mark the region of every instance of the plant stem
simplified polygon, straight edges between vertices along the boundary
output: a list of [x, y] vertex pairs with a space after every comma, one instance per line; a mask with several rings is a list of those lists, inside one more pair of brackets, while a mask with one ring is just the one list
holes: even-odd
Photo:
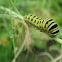
[[15, 58], [17, 58], [21, 52], [25, 45], [25, 40], [22, 45], [18, 51], [16, 55], [12, 61], [13, 62], [15, 62]]
[[6, 14], [0, 14], [0, 17], [18, 17], [16, 15], [12, 15]]
[[60, 38], [56, 37], [57, 38], [53, 38], [53, 39], [61, 44], [62, 44], [62, 40]]
[[18, 14], [11, 10], [7, 8], [5, 8], [1, 6], [0, 5], [0, 9], [5, 10], [6, 11], [10, 13], [8, 14], [12, 14], [15, 15], [19, 18], [23, 20], [23, 16]]

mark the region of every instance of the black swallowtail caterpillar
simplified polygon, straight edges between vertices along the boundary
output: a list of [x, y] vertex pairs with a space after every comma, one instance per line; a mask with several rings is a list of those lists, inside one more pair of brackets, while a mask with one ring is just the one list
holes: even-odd
[[59, 31], [58, 26], [54, 21], [53, 19], [49, 19], [45, 18], [46, 19], [39, 17], [38, 17], [34, 15], [29, 14], [29, 15], [24, 16], [24, 21], [33, 25], [35, 26], [33, 27], [35, 27], [41, 31], [42, 32], [46, 32], [50, 37], [54, 37], [59, 34]]

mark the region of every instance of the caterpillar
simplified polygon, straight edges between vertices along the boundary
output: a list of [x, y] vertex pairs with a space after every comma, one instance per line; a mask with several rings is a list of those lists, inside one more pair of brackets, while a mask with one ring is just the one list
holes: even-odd
[[24, 16], [24, 21], [31, 24], [42, 32], [48, 33], [47, 34], [51, 37], [56, 37], [59, 33], [58, 25], [57, 24], [53, 19], [49, 19], [40, 17], [38, 17], [34, 15], [29, 14], [29, 15]]

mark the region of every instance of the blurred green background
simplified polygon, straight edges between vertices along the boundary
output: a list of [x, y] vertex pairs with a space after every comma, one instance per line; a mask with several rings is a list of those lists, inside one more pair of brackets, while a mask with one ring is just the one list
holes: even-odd
[[[61, 46], [61, 44], [60, 44], [54, 40], [44, 33], [41, 32], [35, 28], [30, 25], [26, 25], [30, 27], [26, 28], [25, 26], [23, 22], [22, 24], [23, 20], [21, 20], [16, 17], [9, 16], [14, 14], [11, 14], [11, 11], [9, 14], [7, 11], [0, 9], [0, 62], [12, 62], [13, 59], [16, 54], [17, 54], [18, 50], [20, 50], [21, 47], [22, 49], [18, 57], [17, 57], [15, 62], [51, 62], [52, 60], [60, 55], [61, 55], [62, 52], [60, 51], [62, 51]], [[5, 9], [6, 8], [10, 9], [18, 14], [23, 15], [21, 16], [25, 16], [27, 14], [32, 14], [45, 18], [45, 17], [48, 18], [53, 18], [55, 20], [59, 27], [60, 33], [57, 37], [60, 38], [62, 38], [62, 0], [0, 0], [0, 8], [2, 5]], [[23, 44], [24, 41], [26, 41], [24, 48], [23, 46], [22, 48]], [[60, 60], [56, 61], [59, 62], [60, 62]], [[25, 38], [26, 35], [26, 40]]]

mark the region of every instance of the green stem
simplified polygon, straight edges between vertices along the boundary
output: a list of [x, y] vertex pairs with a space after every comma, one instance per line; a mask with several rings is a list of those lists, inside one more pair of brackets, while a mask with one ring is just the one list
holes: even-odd
[[[16, 62], [16, 56], [15, 58], [16, 55], [16, 49], [15, 42], [14, 33], [13, 35], [14, 31], [12, 30], [12, 40], [14, 51], [14, 56], [15, 60], [13, 61]], [[12, 28], [13, 30], [14, 23], [14, 21], [11, 21], [11, 26]]]
[[15, 47], [16, 49], [15, 45], [14, 38], [13, 36], [12, 42], [13, 42], [14, 54], [14, 62], [16, 62], [16, 54]]
[[0, 14], [0, 17], [15, 17], [13, 18], [18, 17], [16, 15], [12, 15], [6, 14]]
[[13, 62], [15, 62], [15, 58], [17, 58], [21, 52], [25, 45], [25, 40], [22, 45], [18, 51], [16, 55], [13, 60]]
[[15, 6], [14, 2], [11, 0], [9, 0], [12, 6], [19, 15], [20, 13]]
[[61, 44], [62, 44], [62, 40], [60, 38], [56, 37], [57, 38], [53, 38], [53, 39]]
[[23, 16], [18, 14], [11, 10], [7, 8], [5, 8], [1, 6], [0, 5], [0, 9], [5, 10], [6, 11], [10, 13], [8, 14], [12, 14], [15, 15], [19, 18], [23, 20]]

